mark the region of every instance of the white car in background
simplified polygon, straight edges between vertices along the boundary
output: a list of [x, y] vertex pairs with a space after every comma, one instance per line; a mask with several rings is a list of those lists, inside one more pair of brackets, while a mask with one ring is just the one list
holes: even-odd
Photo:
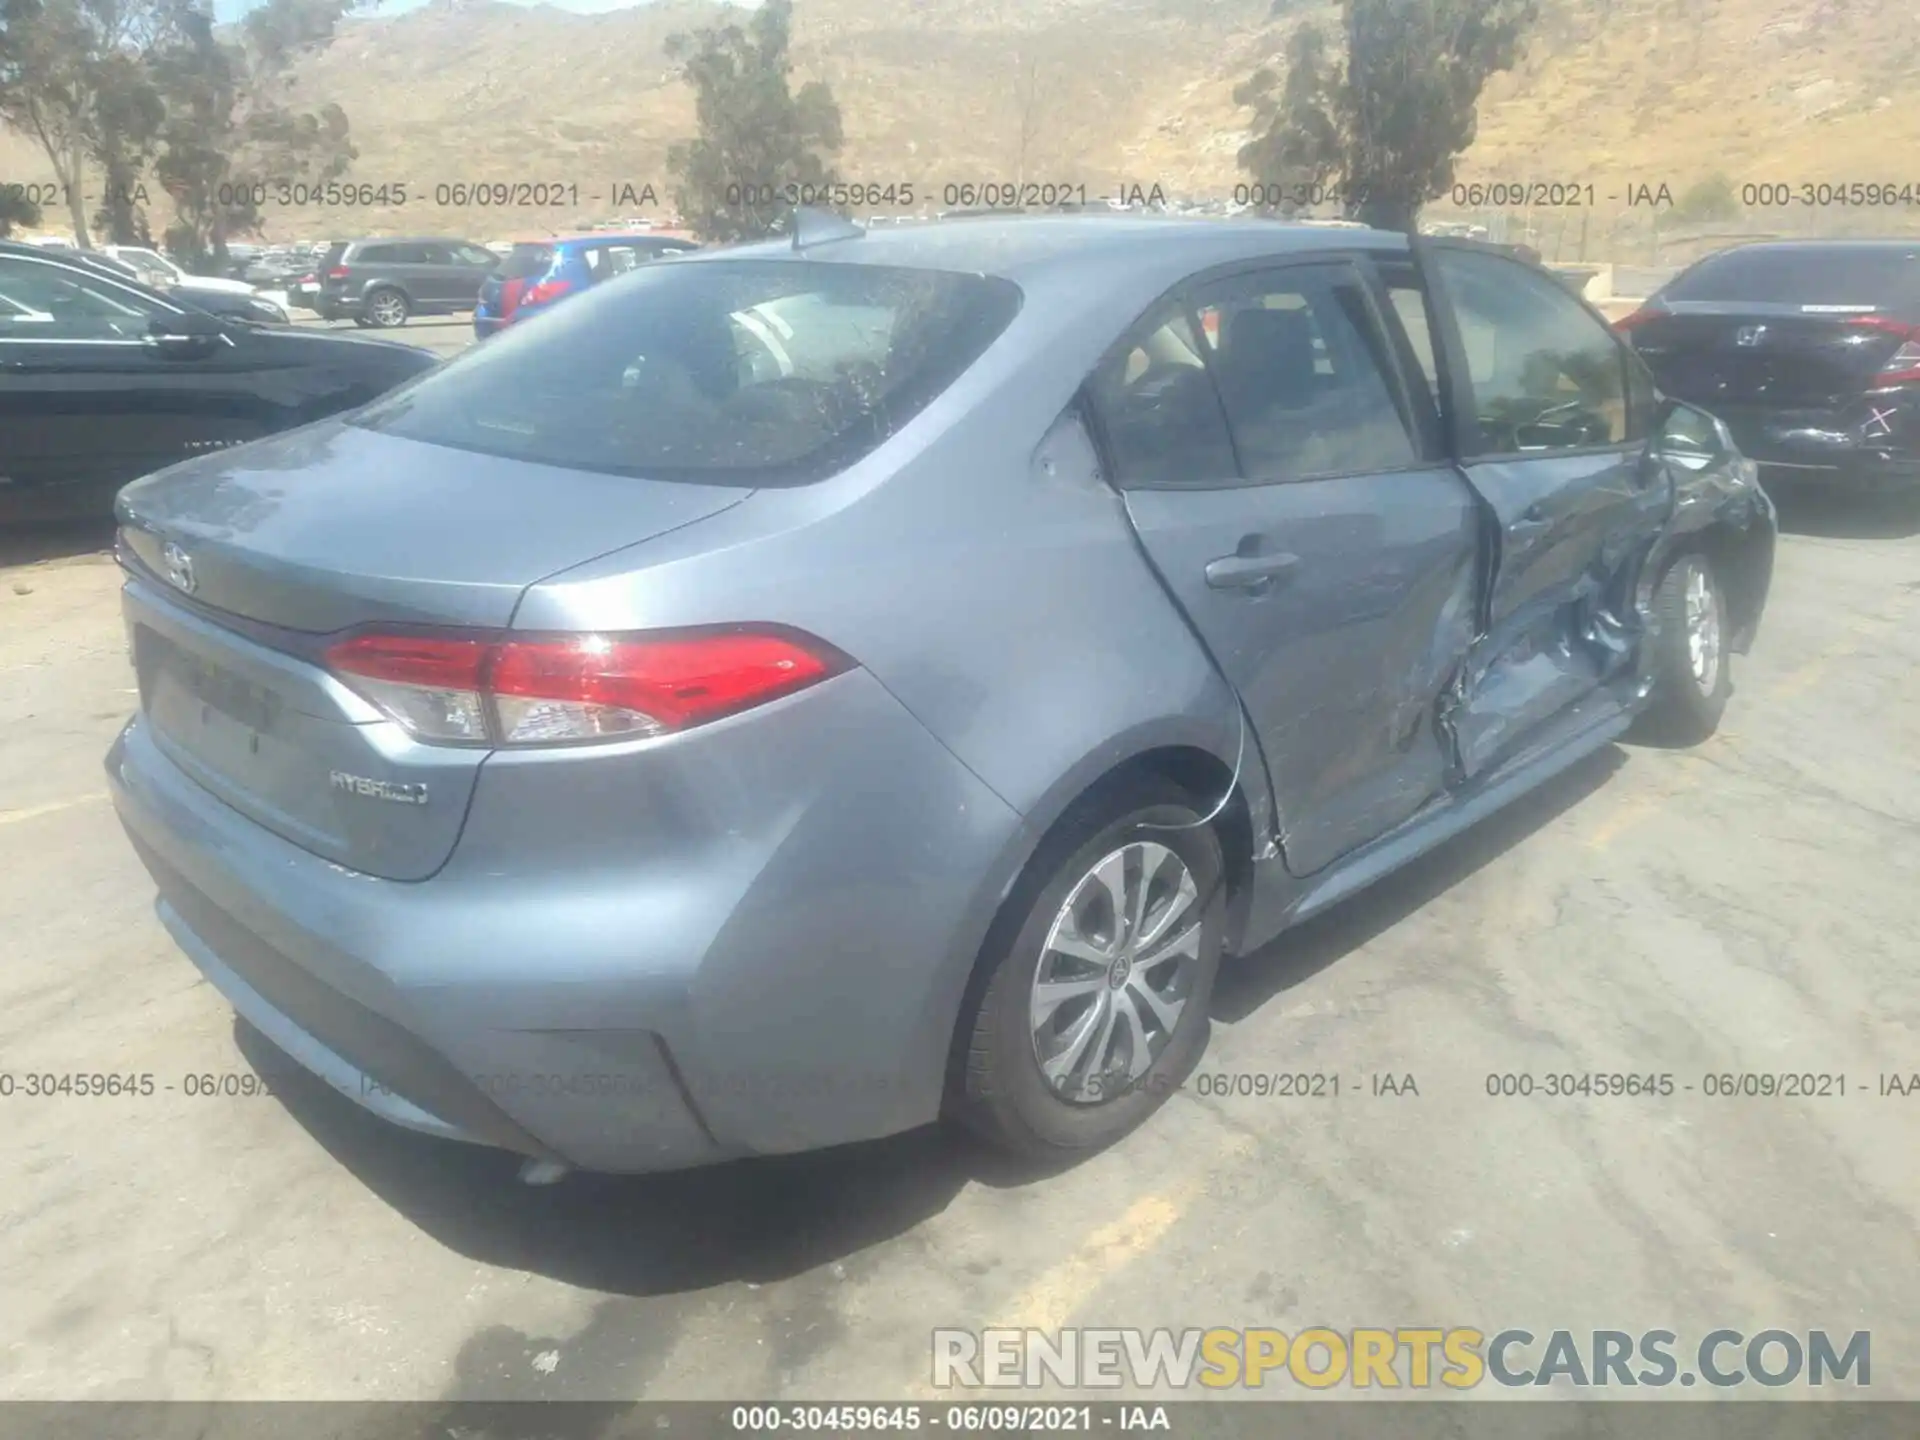
[[194, 292], [251, 295], [256, 293], [257, 288], [243, 281], [192, 275], [156, 250], [148, 247], [107, 244], [97, 247], [99, 252], [139, 270], [148, 284], [161, 288], [178, 289], [190, 298]]

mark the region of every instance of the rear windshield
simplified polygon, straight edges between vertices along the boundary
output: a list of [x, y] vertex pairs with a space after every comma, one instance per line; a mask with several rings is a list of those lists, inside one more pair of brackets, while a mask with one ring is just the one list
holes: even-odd
[[1748, 302], [1799, 305], [1850, 305], [1906, 308], [1920, 303], [1920, 247], [1882, 250], [1836, 249], [1777, 250], [1761, 249], [1734, 250], [1709, 258], [1678, 277], [1665, 291], [1666, 298], [1680, 302]]
[[501, 264], [498, 273], [502, 279], [525, 279], [544, 274], [549, 267], [553, 257], [553, 247], [545, 244], [530, 243], [514, 245], [510, 253]]
[[690, 483], [765, 486], [804, 484], [842, 470], [878, 445], [950, 386], [1006, 328], [1019, 308], [1020, 292], [1008, 282], [981, 276], [817, 262], [743, 260], [640, 267], [596, 291], [596, 303], [564, 307], [471, 351], [357, 416], [356, 423], [402, 437], [546, 464]]

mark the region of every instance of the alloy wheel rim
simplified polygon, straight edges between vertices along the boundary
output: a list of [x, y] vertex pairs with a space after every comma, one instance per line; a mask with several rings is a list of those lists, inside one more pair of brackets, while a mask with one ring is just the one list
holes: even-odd
[[1069, 892], [1049, 930], [1030, 990], [1029, 1019], [1035, 1056], [1050, 1090], [1071, 1103], [1089, 1105], [1115, 1098], [1140, 1081], [1166, 1048], [1187, 1004], [1200, 955], [1202, 912], [1192, 871], [1171, 848], [1152, 842], [1134, 841], [1114, 849], [1092, 866]]
[[1694, 682], [1703, 694], [1712, 694], [1717, 684], [1722, 651], [1720, 609], [1717, 596], [1705, 569], [1696, 562], [1690, 566], [1684, 591], [1684, 606], [1689, 662]]
[[384, 325], [397, 324], [403, 313], [400, 303], [396, 298], [382, 296], [376, 300], [373, 308], [375, 318]]

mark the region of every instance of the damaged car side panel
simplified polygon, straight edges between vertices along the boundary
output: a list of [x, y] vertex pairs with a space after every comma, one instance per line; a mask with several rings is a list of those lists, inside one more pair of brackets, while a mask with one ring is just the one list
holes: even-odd
[[[1561, 344], [1504, 356], [1486, 349], [1486, 336], [1466, 337], [1427, 242], [1420, 242], [1432, 352], [1429, 364], [1452, 468], [1474, 508], [1476, 551], [1459, 573], [1473, 582], [1468, 608], [1439, 606], [1424, 662], [1407, 668], [1402, 680], [1441, 687], [1425, 716], [1450, 767], [1443, 783], [1400, 819], [1317, 869], [1285, 802], [1285, 760], [1271, 756], [1286, 864], [1260, 867], [1245, 929], [1243, 952], [1390, 873], [1624, 735], [1649, 704], [1655, 688], [1656, 588], [1668, 568], [1690, 552], [1706, 556], [1726, 589], [1734, 652], [1751, 646], [1770, 586], [1776, 526], [1773, 508], [1725, 427], [1703, 412], [1662, 399], [1641, 364], [1584, 304], [1562, 304]], [[1566, 292], [1542, 284], [1539, 293], [1560, 305]], [[1510, 345], [1516, 326], [1502, 321], [1499, 340]], [[1532, 391], [1533, 405], [1513, 403], [1515, 389]], [[1283, 526], [1272, 542], [1297, 549]]]
[[1421, 242], [1414, 245], [1437, 324], [1449, 437], [1466, 478], [1484, 507], [1487, 551], [1480, 632], [1465, 660], [1443, 722], [1454, 740], [1460, 782], [1484, 775], [1537, 729], [1583, 697], [1634, 670], [1647, 616], [1640, 604], [1640, 574], [1674, 507], [1673, 486], [1648, 449], [1657, 402], [1631, 356], [1599, 316], [1536, 268], [1480, 250]]
[[1640, 574], [1672, 508], [1671, 491], [1658, 467], [1637, 454], [1523, 460], [1470, 466], [1466, 473], [1498, 523], [1483, 628], [1466, 658], [1444, 721], [1454, 737], [1461, 780], [1483, 775], [1532, 731], [1582, 697], [1633, 669], [1646, 617], [1637, 603]]

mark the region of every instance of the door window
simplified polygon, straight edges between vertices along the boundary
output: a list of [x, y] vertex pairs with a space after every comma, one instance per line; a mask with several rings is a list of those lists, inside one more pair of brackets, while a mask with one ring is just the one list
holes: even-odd
[[1408, 467], [1418, 462], [1418, 450], [1393, 361], [1359, 273], [1347, 265], [1312, 265], [1235, 276], [1201, 289], [1195, 301], [1244, 475], [1254, 481], [1283, 481], [1344, 474], [1378, 473]]
[[649, 257], [632, 245], [610, 245], [589, 248], [583, 253], [593, 284], [630, 271]]
[[1461, 440], [1466, 458], [1527, 452], [1589, 449], [1623, 444], [1629, 437], [1625, 351], [1613, 334], [1560, 286], [1523, 265], [1497, 256], [1441, 247], [1431, 252], [1460, 334], [1472, 399], [1472, 420]]
[[1126, 487], [1161, 488], [1179, 486], [1216, 487], [1238, 481], [1239, 471], [1220, 401], [1202, 354], [1202, 346], [1184, 309], [1168, 304], [1156, 312], [1094, 372], [1087, 391], [1104, 432], [1118, 484]]
[[143, 295], [86, 272], [28, 259], [0, 257], [0, 310], [0, 340], [50, 340], [137, 341], [145, 337], [152, 317], [174, 313]]

